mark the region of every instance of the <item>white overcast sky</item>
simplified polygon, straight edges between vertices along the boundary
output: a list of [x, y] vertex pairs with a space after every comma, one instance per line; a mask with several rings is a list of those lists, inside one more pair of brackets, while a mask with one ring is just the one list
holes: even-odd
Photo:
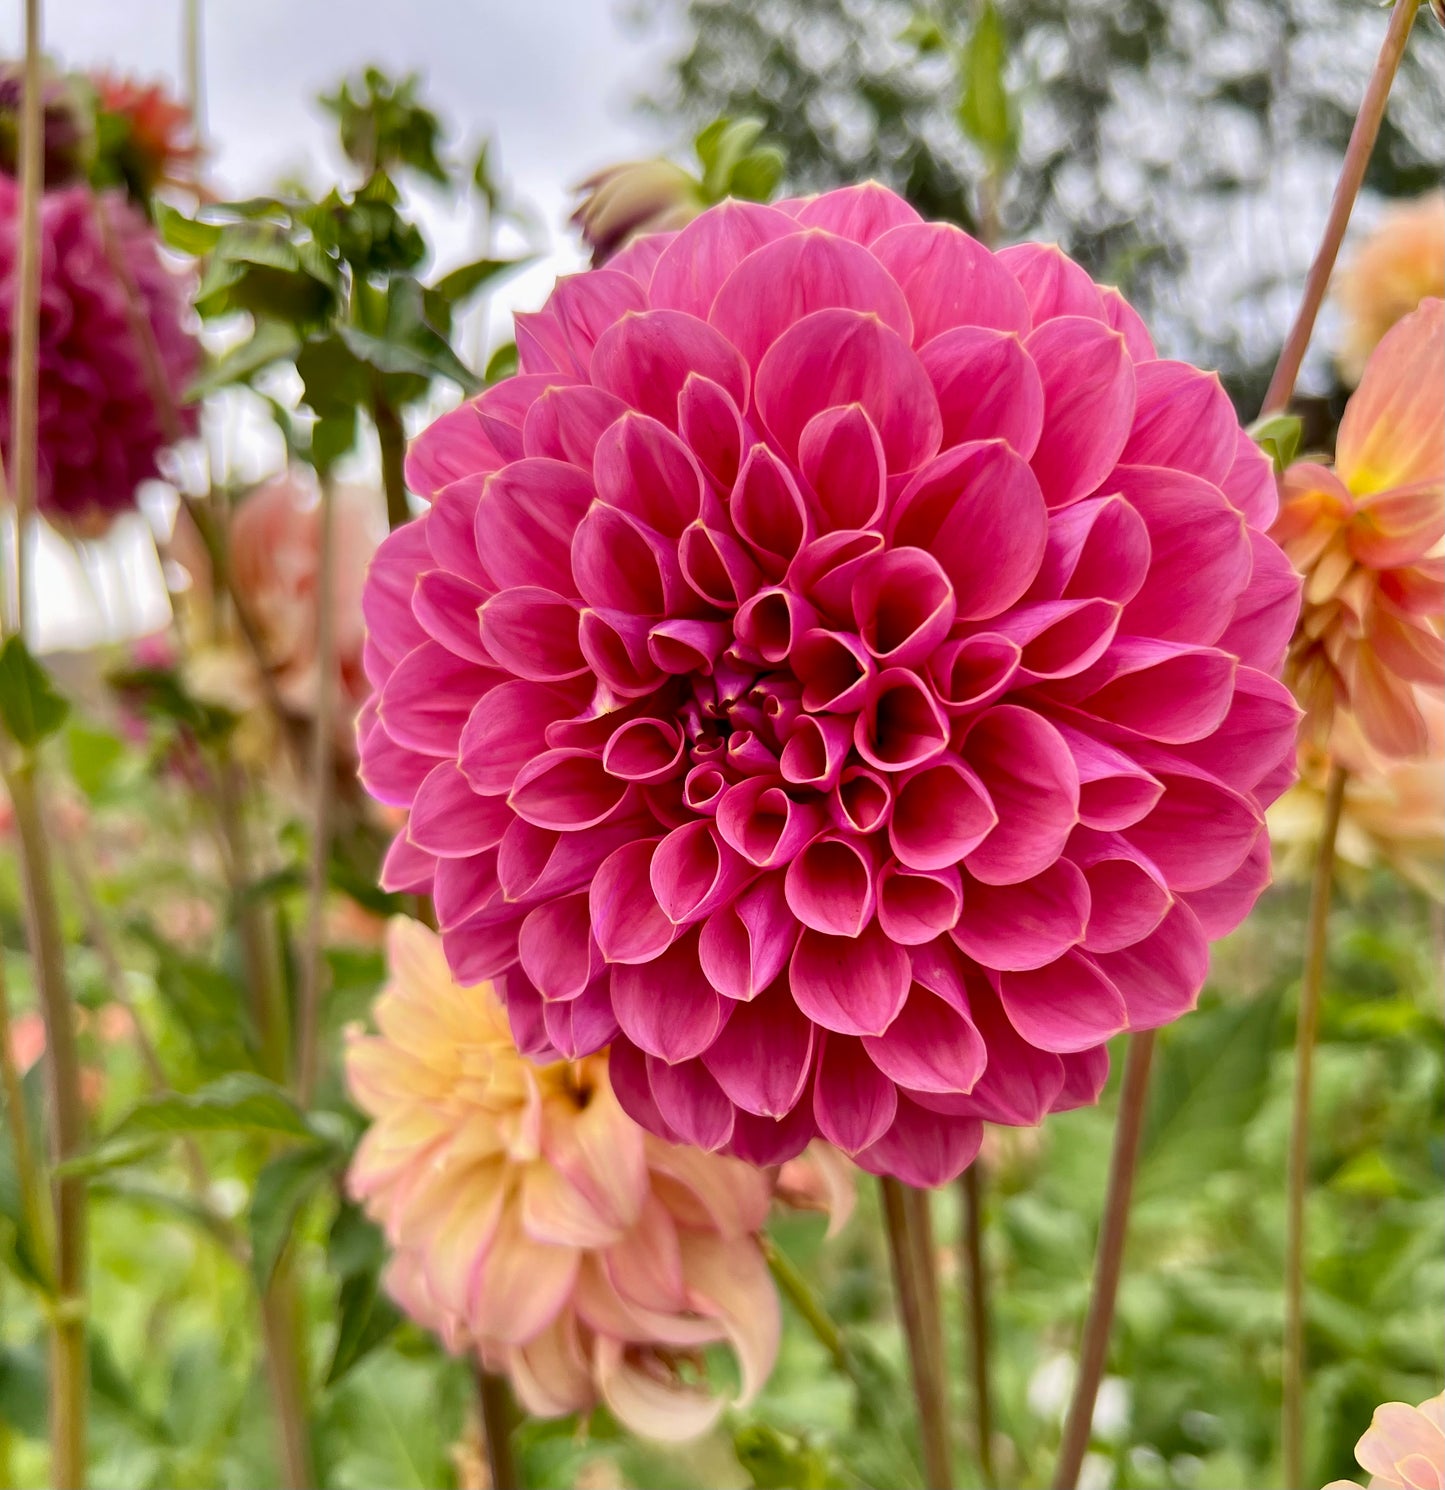
[[[423, 96], [448, 125], [452, 144], [470, 153], [484, 137], [496, 140], [503, 178], [537, 213], [544, 257], [498, 293], [491, 316], [494, 340], [501, 340], [505, 310], [538, 306], [556, 275], [581, 267], [584, 259], [566, 224], [571, 185], [595, 167], [658, 150], [663, 143], [632, 108], [632, 101], [657, 76], [661, 43], [623, 24], [614, 0], [249, 0], [203, 0], [204, 118], [217, 194], [242, 196], [265, 190], [284, 174], [327, 183], [345, 169], [333, 143], [333, 123], [314, 103], [315, 95], [373, 62], [395, 75], [416, 70], [424, 79]], [[143, 632], [164, 623], [167, 607], [148, 537], [136, 521], [78, 558], [51, 538], [43, 542], [36, 575], [39, 646], [82, 645], [99, 635]], [[44, 49], [64, 69], [99, 67], [179, 86], [183, 74], [182, 0], [44, 0]], [[466, 205], [423, 190], [415, 199], [443, 268], [474, 255], [476, 226]], [[9, 0], [0, 16], [0, 53], [17, 56], [21, 45], [19, 0]], [[258, 435], [254, 449], [231, 452], [264, 467], [272, 457]]]

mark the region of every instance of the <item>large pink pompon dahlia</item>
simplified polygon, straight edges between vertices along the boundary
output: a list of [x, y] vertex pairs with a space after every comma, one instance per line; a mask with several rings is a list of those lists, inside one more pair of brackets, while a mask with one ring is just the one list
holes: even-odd
[[1056, 249], [1029, 244], [994, 254], [952, 226], [928, 223], [883, 187], [868, 184], [774, 207], [725, 202], [674, 235], [640, 239], [603, 269], [563, 280], [541, 312], [516, 318], [521, 373], [436, 423], [412, 448], [408, 479], [433, 505], [381, 548], [367, 584], [369, 703], [360, 721], [363, 780], [379, 799], [410, 811], [384, 869], [387, 886], [430, 894], [458, 977], [497, 979], [522, 1047], [577, 1055], [612, 1042], [611, 1076], [625, 1108], [654, 1132], [768, 1165], [795, 1154], [817, 1133], [874, 1170], [936, 1184], [971, 1161], [984, 1119], [1021, 1125], [1098, 1096], [1111, 1035], [1166, 1023], [1191, 1007], [1205, 976], [1208, 943], [1240, 922], [1269, 876], [1262, 808], [1291, 780], [1297, 708], [1276, 677], [1298, 608], [1298, 578], [1265, 532], [1276, 510], [1276, 483], [1214, 377], [1157, 357], [1135, 312]]
[[[188, 327], [190, 282], [165, 263], [156, 231], [122, 195], [75, 185], [44, 194], [41, 205], [41, 280], [39, 321], [38, 506], [61, 530], [84, 537], [102, 534], [120, 513], [134, 509], [137, 486], [159, 475], [159, 456], [167, 444], [167, 419], [157, 405], [149, 363], [154, 355], [177, 405], [200, 364], [200, 347]], [[19, 265], [19, 191], [15, 180], [0, 174], [0, 448], [8, 465], [11, 460], [11, 355]], [[195, 423], [193, 408], [182, 413], [188, 431]]]

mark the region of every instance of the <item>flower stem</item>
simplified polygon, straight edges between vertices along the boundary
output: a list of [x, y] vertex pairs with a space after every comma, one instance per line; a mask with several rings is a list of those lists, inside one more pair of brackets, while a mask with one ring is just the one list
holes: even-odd
[[963, 1227], [963, 1243], [967, 1320], [966, 1332], [969, 1340], [978, 1457], [984, 1485], [992, 1486], [995, 1481], [992, 1447], [992, 1409], [989, 1363], [990, 1346], [987, 1283], [982, 1252], [982, 1179], [979, 1162], [975, 1161], [960, 1175], [959, 1186]]
[[924, 1259], [925, 1236], [920, 1236], [920, 1209], [900, 1180], [883, 1176], [880, 1185], [893, 1279], [910, 1359], [924, 1460], [925, 1477], [929, 1490], [952, 1490], [953, 1474], [947, 1394], [939, 1343], [936, 1275], [931, 1253]]
[[770, 1238], [763, 1234], [759, 1239], [775, 1283], [813, 1333], [840, 1372], [848, 1377], [861, 1389], [863, 1385], [857, 1376], [854, 1364], [838, 1327], [804, 1276]]
[[1386, 110], [1388, 98], [1421, 0], [1395, 0], [1385, 37], [1357, 114], [1331, 202], [1322, 238], [1308, 272], [1302, 302], [1287, 337], [1267, 392], [1261, 412], [1264, 416], [1282, 411], [1289, 403]]
[[1079, 1365], [1053, 1481], [1053, 1490], [1074, 1490], [1089, 1440], [1097, 1394], [1106, 1362], [1124, 1249], [1155, 1036], [1150, 1029], [1130, 1035], [1124, 1067], [1104, 1211], [1101, 1222], [1089, 1308], [1080, 1349]]
[[405, 435], [399, 414], [378, 391], [372, 403], [372, 412], [378, 438], [389, 529], [394, 530], [409, 521], [412, 515], [409, 504], [404, 472], [405, 452]]
[[22, 1238], [29, 1254], [39, 1266], [45, 1266], [50, 1255], [47, 1218], [42, 1189], [41, 1162], [34, 1147], [20, 1072], [16, 1063], [2, 947], [0, 947], [0, 1089], [3, 1093], [14, 1161], [21, 1220], [24, 1230]]
[[276, 1425], [279, 1456], [285, 1490], [306, 1490], [315, 1483], [312, 1463], [307, 1416], [308, 1387], [300, 1347], [301, 1318], [294, 1266], [289, 1255], [283, 1253], [261, 1298], [261, 1315], [267, 1371]]
[[313, 1098], [317, 1074], [320, 1007], [325, 981], [325, 913], [331, 841], [331, 801], [334, 773], [333, 715], [335, 696], [334, 552], [335, 522], [334, 486], [329, 473], [320, 476], [321, 499], [317, 589], [316, 688], [310, 784], [314, 801], [306, 935], [300, 997], [297, 1011], [296, 1080], [298, 1099], [304, 1109]]
[[507, 1379], [478, 1367], [476, 1372], [483, 1441], [489, 1472], [491, 1490], [521, 1490], [521, 1482], [512, 1450], [511, 1435], [515, 1419], [515, 1409]]
[[1327, 785], [1321, 836], [1313, 873], [1297, 1022], [1295, 1072], [1287, 1169], [1287, 1195], [1282, 1439], [1285, 1490], [1303, 1483], [1303, 1413], [1305, 1389], [1304, 1297], [1305, 1207], [1308, 1182], [1308, 1149], [1314, 1049], [1317, 1037], [1325, 968], [1336, 842], [1348, 773], [1337, 763], [1332, 764]]

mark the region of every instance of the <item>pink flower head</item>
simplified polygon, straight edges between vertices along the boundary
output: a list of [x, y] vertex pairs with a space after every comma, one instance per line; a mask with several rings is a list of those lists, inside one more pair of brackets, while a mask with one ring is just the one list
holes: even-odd
[[780, 1329], [777, 1297], [757, 1239], [772, 1194], [769, 1177], [734, 1160], [676, 1147], [641, 1131], [622, 1111], [608, 1081], [606, 1056], [536, 1067], [515, 1049], [504, 1012], [489, 987], [462, 988], [453, 980], [434, 933], [400, 917], [387, 927], [391, 981], [376, 1006], [379, 1036], [353, 1035], [346, 1055], [349, 1084], [357, 1102], [374, 1120], [355, 1156], [348, 1183], [395, 1248], [386, 1283], [401, 1306], [455, 1350], [474, 1349], [489, 1369], [507, 1371], [528, 1411], [546, 1417], [588, 1410], [604, 1400], [623, 1424], [650, 1437], [679, 1440], [703, 1432], [723, 1411], [723, 1400], [680, 1375], [676, 1367], [707, 1345], [727, 1341], [738, 1357], [745, 1400], [756, 1392], [771, 1371]]
[[[1366, 1490], [1445, 1490], [1445, 1393], [1414, 1407], [1398, 1402], [1385, 1403], [1376, 1409], [1370, 1426], [1356, 1444], [1356, 1460], [1371, 1477]], [[1334, 1481], [1325, 1490], [1358, 1490], [1352, 1481]]]
[[[199, 348], [186, 325], [189, 283], [164, 263], [155, 231], [122, 195], [76, 186], [44, 194], [41, 209], [42, 248], [39, 347], [38, 504], [56, 527], [85, 537], [103, 533], [118, 514], [133, 509], [138, 484], [159, 475], [158, 458], [166, 442], [165, 421], [156, 406], [135, 314], [149, 324], [168, 385], [177, 402], [199, 364]], [[19, 255], [19, 190], [13, 179], [0, 174], [0, 445], [8, 468], [12, 462], [10, 371]], [[126, 273], [118, 274], [106, 245], [107, 236]], [[184, 414], [187, 429], [194, 427], [194, 411]]]
[[1269, 876], [1262, 809], [1291, 779], [1297, 709], [1276, 677], [1298, 608], [1298, 580], [1267, 534], [1277, 487], [1214, 377], [1157, 357], [1135, 313], [1055, 248], [1027, 245], [996, 254], [871, 183], [776, 207], [724, 202], [674, 235], [639, 239], [605, 269], [562, 280], [541, 313], [516, 318], [521, 373], [436, 423], [410, 451], [409, 481], [433, 506], [382, 546], [369, 578], [367, 673], [377, 693], [361, 714], [362, 776], [373, 795], [410, 812], [383, 870], [388, 887], [431, 894], [457, 976], [496, 978], [522, 1047], [578, 1055], [612, 1042], [612, 1078], [624, 1107], [652, 1131], [770, 1165], [821, 1135], [869, 1169], [936, 1184], [971, 1161], [984, 1120], [1024, 1124], [1098, 1096], [1111, 1035], [1166, 1023], [1194, 1005], [1211, 940], [1239, 923]]

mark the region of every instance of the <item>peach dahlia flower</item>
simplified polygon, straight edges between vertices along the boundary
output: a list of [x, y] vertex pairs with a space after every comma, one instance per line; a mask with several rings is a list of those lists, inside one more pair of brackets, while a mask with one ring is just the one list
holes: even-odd
[[[1370, 1426], [1356, 1444], [1356, 1458], [1371, 1477], [1366, 1490], [1445, 1490], [1445, 1392], [1415, 1407], [1399, 1402], [1385, 1403], [1376, 1409]], [[1324, 1490], [1359, 1490], [1353, 1481], [1334, 1481]]]
[[738, 1357], [744, 1402], [757, 1392], [771, 1369], [779, 1340], [779, 1305], [758, 1240], [771, 1195], [770, 1177], [736, 1160], [674, 1146], [645, 1133], [621, 1110], [608, 1080], [606, 1055], [536, 1066], [516, 1051], [504, 1010], [489, 985], [462, 988], [451, 977], [437, 937], [419, 923], [397, 918], [388, 925], [389, 983], [375, 1007], [379, 1035], [352, 1034], [345, 1062], [353, 1098], [374, 1119], [355, 1156], [348, 1183], [395, 1248], [386, 1284], [401, 1307], [455, 1351], [474, 1350], [488, 1369], [507, 1372], [526, 1410], [545, 1417], [586, 1411], [603, 1401], [630, 1430], [658, 1439], [679, 1440], [707, 1430], [726, 1404], [685, 1369], [704, 1346], [727, 1342]]

